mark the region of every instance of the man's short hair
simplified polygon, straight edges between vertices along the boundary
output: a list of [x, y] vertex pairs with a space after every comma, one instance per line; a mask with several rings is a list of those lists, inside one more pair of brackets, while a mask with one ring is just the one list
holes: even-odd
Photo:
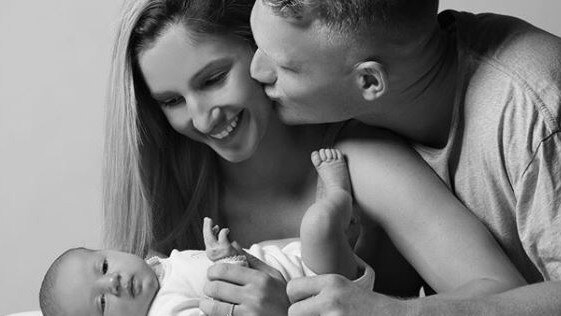
[[60, 303], [57, 299], [54, 291], [54, 287], [59, 274], [61, 264], [66, 257], [76, 251], [83, 250], [88, 250], [85, 248], [73, 248], [66, 251], [56, 258], [47, 271], [43, 280], [41, 286], [39, 293], [39, 298], [40, 308], [44, 316], [59, 315], [63, 315], [60, 305]]
[[318, 19], [324, 24], [333, 30], [345, 33], [359, 33], [368, 32], [374, 28], [382, 27], [384, 32], [390, 31], [405, 32], [420, 25], [434, 22], [438, 8], [438, 0], [258, 0], [270, 7], [274, 13], [282, 17], [296, 21], [308, 19]]

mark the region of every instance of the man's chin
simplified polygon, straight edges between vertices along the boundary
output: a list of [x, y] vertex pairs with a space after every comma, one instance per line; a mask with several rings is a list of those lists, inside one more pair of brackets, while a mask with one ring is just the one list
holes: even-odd
[[316, 123], [308, 120], [303, 117], [298, 115], [294, 115], [293, 113], [288, 113], [281, 111], [277, 111], [277, 113], [281, 122], [287, 125], [297, 125], [312, 124]]
[[306, 124], [306, 121], [302, 119], [302, 117], [290, 109], [280, 103], [280, 102], [277, 101], [273, 103], [273, 108], [279, 119], [283, 124], [290, 125], [295, 125]]
[[300, 114], [290, 111], [286, 111], [278, 108], [276, 112], [281, 122], [287, 125], [302, 125], [321, 124], [338, 122], [341, 120], [329, 120], [318, 115], [316, 116], [309, 114]]

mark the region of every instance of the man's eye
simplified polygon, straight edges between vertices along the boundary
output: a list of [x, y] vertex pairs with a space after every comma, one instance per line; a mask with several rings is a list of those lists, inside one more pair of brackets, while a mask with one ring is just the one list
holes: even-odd
[[159, 101], [160, 106], [165, 107], [169, 107], [177, 105], [181, 103], [183, 99], [183, 97], [175, 97], [163, 101]]
[[220, 82], [226, 77], [227, 73], [228, 72], [221, 72], [219, 73], [214, 75], [210, 77], [203, 83], [203, 87], [209, 87]]
[[295, 68], [290, 67], [286, 66], [279, 66], [279, 68], [286, 72], [292, 72], [292, 73], [296, 72]]
[[102, 271], [101, 271], [104, 276], [107, 273], [108, 269], [108, 263], [106, 259], [105, 258], [102, 264]]

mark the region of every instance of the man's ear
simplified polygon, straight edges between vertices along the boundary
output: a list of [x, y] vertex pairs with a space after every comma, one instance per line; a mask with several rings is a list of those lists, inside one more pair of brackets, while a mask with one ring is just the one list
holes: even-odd
[[372, 101], [382, 96], [387, 91], [387, 86], [388, 78], [383, 66], [381, 64], [374, 61], [366, 61], [360, 63], [355, 66], [354, 73], [356, 83], [362, 94], [363, 98], [367, 101]]

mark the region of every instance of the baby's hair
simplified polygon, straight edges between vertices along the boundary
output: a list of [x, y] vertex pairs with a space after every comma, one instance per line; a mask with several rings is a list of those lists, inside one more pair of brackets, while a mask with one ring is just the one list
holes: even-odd
[[67, 250], [58, 257], [56, 258], [47, 271], [43, 279], [40, 290], [39, 294], [39, 298], [40, 308], [44, 316], [54, 316], [63, 315], [60, 304], [56, 298], [54, 291], [54, 286], [59, 273], [59, 269], [61, 264], [66, 257], [71, 254], [79, 250], [88, 250], [82, 247], [78, 247], [76, 248], [72, 248]]

